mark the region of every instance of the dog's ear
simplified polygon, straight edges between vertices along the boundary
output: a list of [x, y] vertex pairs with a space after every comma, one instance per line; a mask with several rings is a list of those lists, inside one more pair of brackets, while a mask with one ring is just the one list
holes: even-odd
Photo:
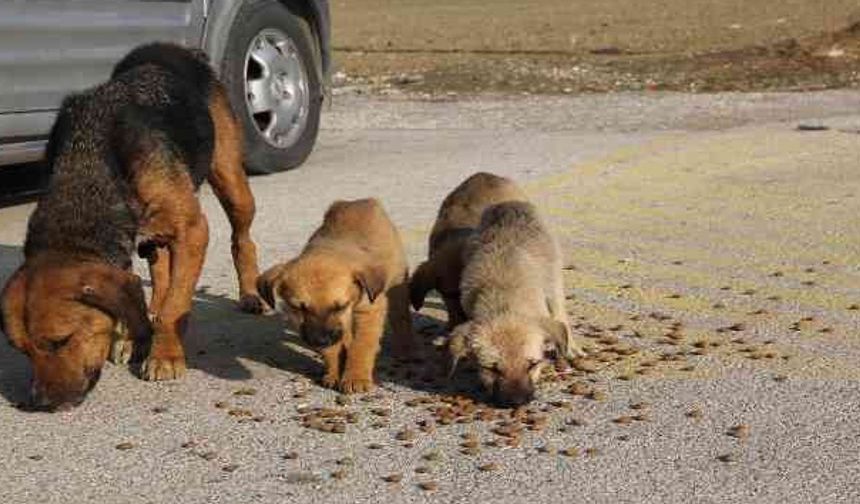
[[276, 295], [278, 287], [280, 283], [281, 275], [285, 265], [277, 265], [270, 268], [260, 275], [257, 280], [257, 289], [260, 295], [272, 309], [276, 308]]
[[26, 330], [24, 314], [26, 299], [27, 282], [23, 267], [17, 270], [7, 282], [0, 296], [0, 327], [14, 347], [21, 348], [28, 338]]
[[125, 322], [133, 339], [144, 340], [151, 338], [153, 331], [149, 317], [141, 280], [138, 276], [112, 266], [100, 264], [86, 265], [81, 275], [78, 291], [75, 298], [79, 302], [98, 309], [118, 320]]
[[469, 357], [473, 352], [473, 342], [477, 328], [475, 322], [466, 322], [459, 325], [452, 331], [448, 341], [448, 350], [451, 356], [451, 360], [448, 376], [450, 379], [456, 371], [457, 365], [460, 360]]
[[361, 289], [367, 296], [370, 303], [372, 304], [378, 296], [385, 288], [386, 275], [384, 269], [377, 267], [369, 267], [355, 274], [355, 281]]
[[413, 273], [410, 283], [409, 289], [410, 293], [410, 303], [416, 311], [421, 309], [428, 292], [433, 289], [436, 285], [435, 273], [433, 264], [428, 260], [419, 265]]

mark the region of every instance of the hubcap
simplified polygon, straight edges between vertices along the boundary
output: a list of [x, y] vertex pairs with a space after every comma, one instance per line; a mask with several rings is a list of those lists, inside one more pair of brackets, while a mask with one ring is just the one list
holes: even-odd
[[305, 129], [309, 108], [309, 97], [307, 73], [295, 44], [285, 33], [275, 29], [267, 29], [262, 31], [251, 41], [245, 57], [245, 93], [247, 109], [260, 135], [272, 146], [283, 149], [292, 146], [299, 138]]

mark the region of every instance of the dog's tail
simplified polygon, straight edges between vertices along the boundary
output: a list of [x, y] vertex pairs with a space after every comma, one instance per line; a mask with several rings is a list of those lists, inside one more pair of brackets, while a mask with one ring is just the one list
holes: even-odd
[[197, 49], [190, 49], [176, 44], [161, 42], [157, 42], [138, 46], [130, 52], [114, 67], [111, 78], [114, 78], [137, 67], [150, 64], [162, 67], [199, 91], [205, 92], [209, 89], [216, 78], [208, 57], [204, 51]]

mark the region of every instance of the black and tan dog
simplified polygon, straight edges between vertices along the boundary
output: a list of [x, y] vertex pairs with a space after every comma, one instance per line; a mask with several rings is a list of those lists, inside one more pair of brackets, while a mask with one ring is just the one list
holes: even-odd
[[[22, 266], [10, 278], [2, 294], [3, 329], [12, 344], [28, 356], [34, 368], [32, 395], [35, 406], [49, 409], [79, 403], [94, 384], [110, 351], [116, 324], [124, 324], [132, 341], [121, 341], [113, 347], [113, 359], [127, 362], [133, 352], [142, 358], [141, 373], [148, 381], [182, 377], [186, 368], [182, 339], [208, 243], [208, 225], [195, 193], [202, 182], [208, 180], [229, 217], [232, 228], [232, 253], [240, 283], [241, 308], [256, 313], [264, 309], [256, 289], [257, 270], [256, 249], [249, 232], [256, 207], [242, 167], [241, 133], [224, 92], [203, 54], [167, 44], [152, 44], [136, 48], [117, 65], [109, 82], [65, 99], [50, 136], [46, 155], [52, 174], [50, 185], [29, 221]], [[153, 291], [148, 311], [139, 278], [130, 272], [135, 247], [149, 261]]]
[[465, 245], [474, 233], [480, 222], [483, 211], [490, 206], [507, 201], [527, 201], [527, 196], [514, 182], [509, 179], [485, 172], [479, 172], [469, 177], [446, 196], [441, 205], [429, 238], [428, 259], [414, 271], [410, 286], [410, 297], [412, 305], [416, 310], [420, 309], [428, 292], [434, 289], [438, 291], [444, 300], [448, 314], [448, 325], [450, 330], [466, 320], [460, 301], [460, 279], [464, 267], [463, 258]]
[[260, 275], [259, 290], [269, 304], [281, 311], [289, 325], [300, 333], [303, 340], [322, 354], [325, 364], [324, 385], [346, 393], [365, 392], [372, 388], [374, 367], [387, 317], [392, 330], [394, 351], [398, 356], [410, 356], [414, 350], [412, 325], [408, 297], [408, 266], [399, 233], [378, 201], [374, 199], [335, 202], [326, 212], [323, 223], [315, 232], [299, 256], [286, 263], [274, 266]]

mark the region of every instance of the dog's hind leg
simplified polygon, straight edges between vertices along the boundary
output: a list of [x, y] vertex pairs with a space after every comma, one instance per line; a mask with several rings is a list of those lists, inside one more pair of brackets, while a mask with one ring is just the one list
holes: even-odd
[[547, 298], [547, 305], [551, 318], [563, 324], [566, 329], [567, 353], [564, 357], [571, 362], [574, 358], [586, 355], [582, 348], [573, 338], [573, 334], [565, 304], [565, 298], [563, 282], [560, 276], [551, 281], [552, 285], [551, 287], [552, 291]]
[[215, 128], [215, 146], [211, 171], [208, 180], [228, 217], [232, 230], [232, 255], [239, 282], [239, 306], [244, 311], [252, 313], [261, 313], [265, 306], [257, 291], [256, 282], [259, 275], [256, 246], [250, 235], [250, 229], [255, 213], [255, 204], [242, 163], [242, 136], [240, 127], [236, 122], [224, 93], [219, 89], [214, 89], [210, 104], [210, 108]]
[[408, 280], [401, 284], [393, 286], [387, 291], [388, 305], [388, 321], [392, 335], [392, 351], [395, 358], [408, 359], [415, 357], [418, 350], [410, 310], [409, 286]]

